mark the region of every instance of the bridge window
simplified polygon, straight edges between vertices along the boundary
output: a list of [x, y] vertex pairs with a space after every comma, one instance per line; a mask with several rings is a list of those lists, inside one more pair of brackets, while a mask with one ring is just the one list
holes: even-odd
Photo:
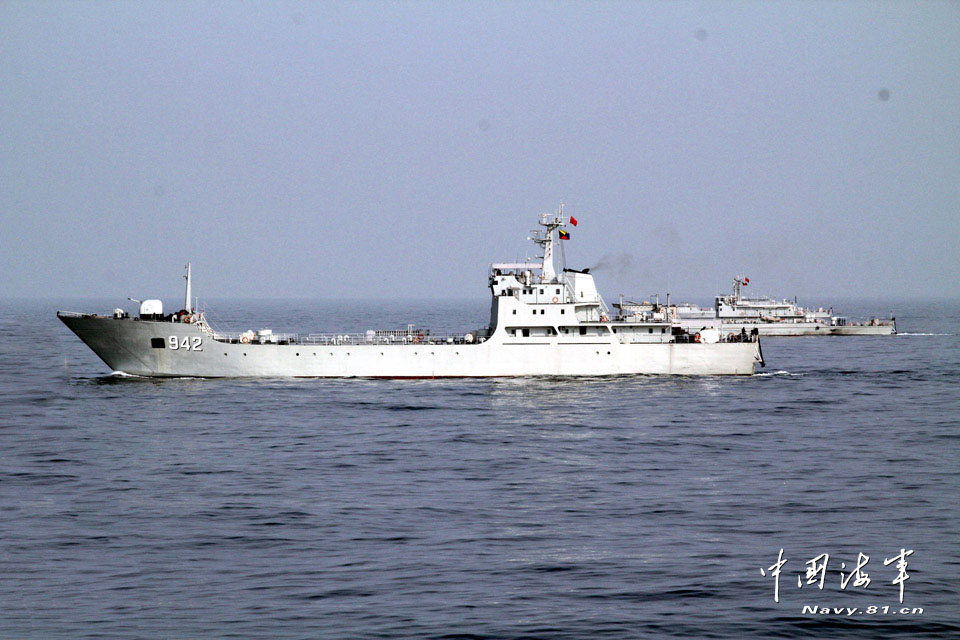
[[539, 289], [539, 294], [542, 295], [544, 294], [544, 289], [542, 288]]
[[565, 309], [561, 309], [560, 312], [561, 314], [565, 314]]
[[586, 328], [584, 327], [580, 327], [579, 330], [580, 335], [586, 335]]
[[523, 328], [522, 333], [524, 337], [529, 337], [530, 334], [529, 329], [524, 329]]

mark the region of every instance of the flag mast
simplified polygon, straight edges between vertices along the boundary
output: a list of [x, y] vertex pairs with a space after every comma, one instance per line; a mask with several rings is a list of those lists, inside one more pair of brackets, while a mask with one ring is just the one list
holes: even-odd
[[[565, 254], [565, 248], [563, 243], [561, 241], [560, 245], [560, 249], [562, 266], [561, 274], [565, 270], [567, 266]], [[564, 203], [561, 201], [559, 208], [559, 215], [562, 220]]]

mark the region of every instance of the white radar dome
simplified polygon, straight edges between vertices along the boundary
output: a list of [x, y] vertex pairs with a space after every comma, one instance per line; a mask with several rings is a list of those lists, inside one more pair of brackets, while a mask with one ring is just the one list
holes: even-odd
[[163, 306], [161, 300], [153, 299], [145, 300], [140, 304], [140, 316], [151, 315], [163, 315]]

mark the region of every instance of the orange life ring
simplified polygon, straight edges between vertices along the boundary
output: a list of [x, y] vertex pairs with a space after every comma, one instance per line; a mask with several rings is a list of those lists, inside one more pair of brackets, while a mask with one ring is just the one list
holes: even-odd
[[557, 303], [559, 302], [559, 298], [557, 297], [553, 297], [552, 300], [553, 303]]
[[250, 338], [247, 336], [241, 336], [240, 341], [242, 344], [246, 344], [250, 343]]
[[697, 343], [700, 343], [701, 341], [701, 337], [700, 333], [696, 333], [694, 337], [694, 341]]
[[188, 315], [185, 315], [182, 320], [184, 323], [188, 323], [188, 324], [192, 322], [192, 316]]
[[604, 322], [609, 322], [609, 320], [608, 316], [605, 316], [605, 315], [601, 317], [601, 321]]

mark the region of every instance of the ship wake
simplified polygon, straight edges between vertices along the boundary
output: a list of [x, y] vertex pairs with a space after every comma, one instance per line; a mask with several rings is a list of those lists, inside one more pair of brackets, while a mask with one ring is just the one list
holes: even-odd
[[785, 370], [781, 370], [774, 372], [769, 372], [757, 373], [753, 374], [753, 377], [765, 377], [782, 376], [797, 377], [801, 377], [805, 374], [799, 373], [795, 373], [789, 372]]
[[896, 336], [951, 336], [955, 334], [949, 333], [936, 333], [914, 332], [897, 332]]

